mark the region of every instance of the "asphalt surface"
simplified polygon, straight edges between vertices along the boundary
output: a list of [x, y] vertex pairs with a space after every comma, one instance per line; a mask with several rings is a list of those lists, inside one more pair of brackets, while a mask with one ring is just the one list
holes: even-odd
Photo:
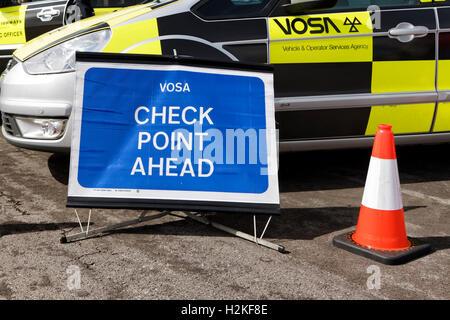
[[[397, 152], [408, 236], [415, 237], [430, 243], [434, 249], [433, 253], [401, 266], [387, 266], [332, 246], [332, 237], [355, 229], [371, 150], [309, 152], [281, 155], [280, 162], [281, 216], [273, 218], [264, 238], [274, 243], [285, 246], [289, 253], [283, 254], [235, 237], [194, 221], [170, 216], [91, 239], [65, 244], [58, 242], [64, 232], [71, 234], [79, 231], [74, 210], [66, 207], [69, 156], [19, 149], [0, 139], [0, 298], [7, 299], [298, 299], [450, 299], [450, 145], [409, 147], [398, 148]], [[92, 214], [92, 228], [135, 218], [140, 213], [130, 210], [96, 210]], [[253, 216], [241, 214], [211, 214], [211, 219], [248, 233], [253, 234]], [[85, 208], [79, 212], [83, 222], [87, 222], [89, 212]], [[258, 228], [261, 233], [266, 217], [258, 217]], [[73, 274], [79, 274], [80, 283], [74, 282]]]

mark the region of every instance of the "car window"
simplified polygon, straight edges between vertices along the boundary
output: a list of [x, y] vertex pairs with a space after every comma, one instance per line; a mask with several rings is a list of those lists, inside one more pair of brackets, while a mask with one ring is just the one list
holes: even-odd
[[[430, 4], [432, 0], [370, 0], [338, 0], [336, 5], [332, 8], [325, 9], [317, 11], [323, 12], [344, 11], [349, 11], [364, 10], [371, 6], [375, 5], [382, 9], [391, 8], [415, 7], [417, 6]], [[284, 6], [284, 5], [292, 3], [290, 0], [282, 0], [272, 14], [274, 16], [284, 15], [288, 14]]]
[[90, 0], [89, 2], [93, 8], [106, 8], [123, 7], [130, 6], [146, 2], [148, 2], [144, 0]]
[[364, 9], [370, 6], [375, 5], [381, 8], [398, 7], [408, 7], [415, 6], [420, 4], [420, 0], [338, 0], [336, 5], [333, 9]]
[[18, 0], [0, 0], [0, 9], [6, 7], [17, 6], [27, 2], [31, 2], [33, 0], [16, 1]]
[[193, 11], [202, 18], [207, 20], [216, 19], [221, 19], [240, 18], [264, 16], [267, 15], [278, 0], [204, 0], [194, 7]]
[[448, 6], [450, 4], [450, 0], [421, 0], [422, 5], [423, 4], [426, 4], [438, 6]]

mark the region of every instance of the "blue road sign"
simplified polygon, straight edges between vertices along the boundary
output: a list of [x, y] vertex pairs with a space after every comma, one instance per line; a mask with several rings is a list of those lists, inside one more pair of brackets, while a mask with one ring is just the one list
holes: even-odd
[[80, 61], [77, 65], [77, 95], [73, 128], [70, 183], [68, 204], [91, 201], [111, 205], [120, 199], [121, 207], [133, 207], [138, 203], [143, 206], [172, 201], [182, 206], [183, 201], [214, 206], [231, 208], [235, 202], [238, 208], [247, 207], [251, 211], [256, 207], [260, 209], [269, 208], [268, 214], [279, 209], [278, 183], [277, 179], [273, 95], [273, 75], [269, 72], [216, 67], [172, 65], [115, 63]]

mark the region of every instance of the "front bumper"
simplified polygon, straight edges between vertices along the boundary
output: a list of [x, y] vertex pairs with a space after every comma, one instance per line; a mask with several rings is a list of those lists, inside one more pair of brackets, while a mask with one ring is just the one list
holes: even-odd
[[[23, 64], [19, 62], [4, 75], [1, 82], [0, 103], [0, 109], [4, 120], [6, 119], [8, 123], [4, 123], [2, 129], [2, 133], [5, 139], [10, 143], [17, 146], [25, 148], [56, 152], [66, 152], [70, 151], [71, 138], [71, 121], [70, 116], [72, 108], [75, 84], [75, 72], [68, 73], [37, 75], [31, 75], [25, 72]], [[17, 123], [16, 118], [43, 119], [57, 119], [66, 120], [65, 127], [62, 133], [58, 138], [52, 139], [24, 138], [28, 134]]]

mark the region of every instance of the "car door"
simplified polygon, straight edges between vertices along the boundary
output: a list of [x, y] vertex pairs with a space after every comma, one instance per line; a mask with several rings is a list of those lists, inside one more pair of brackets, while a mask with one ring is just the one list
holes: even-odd
[[279, 124], [281, 140], [294, 140], [343, 137], [361, 137], [374, 135], [378, 124], [389, 123], [396, 134], [427, 133], [431, 131], [437, 97], [436, 86], [436, 43], [437, 29], [434, 9], [415, 0], [339, 0], [334, 8], [298, 16], [286, 13], [281, 6], [275, 10], [269, 20], [270, 62], [275, 68], [275, 90], [277, 101], [277, 120]]
[[438, 64], [438, 80], [437, 82], [439, 94], [439, 98], [433, 131], [439, 133], [450, 131], [450, 1], [435, 1], [433, 3], [436, 7], [438, 12], [439, 26], [439, 51], [438, 55], [439, 59]]
[[202, 0], [186, 11], [176, 14], [164, 16], [158, 19], [158, 29], [161, 46], [161, 54], [168, 55], [177, 55], [220, 60], [230, 60], [257, 63], [267, 63], [268, 48], [267, 50], [268, 39], [266, 21], [266, 17], [279, 0]]
[[26, 42], [40, 35], [63, 25], [63, 20], [64, 12], [67, 0], [58, 1], [49, 1], [25, 2], [23, 6], [26, 6], [25, 26]]

